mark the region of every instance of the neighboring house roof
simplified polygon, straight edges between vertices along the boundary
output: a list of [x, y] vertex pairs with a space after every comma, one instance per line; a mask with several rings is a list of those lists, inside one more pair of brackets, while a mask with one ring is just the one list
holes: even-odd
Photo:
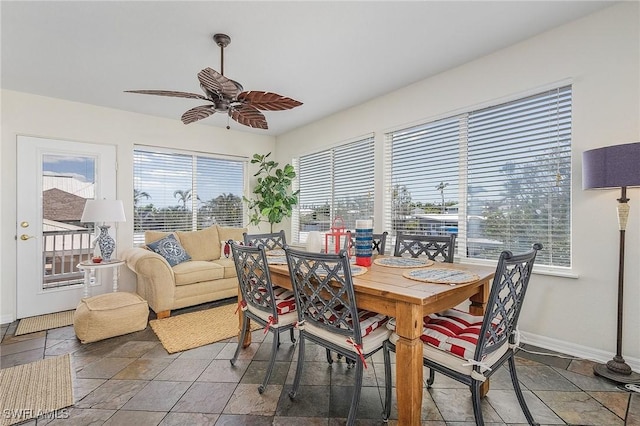
[[43, 218], [49, 220], [62, 222], [67, 221], [80, 221], [83, 212], [86, 199], [82, 197], [66, 192], [57, 188], [53, 188], [48, 190], [43, 191]]
[[60, 189], [68, 193], [73, 194], [88, 199], [94, 199], [94, 184], [91, 182], [84, 181], [72, 176], [47, 174], [49, 172], [44, 172], [42, 179], [42, 188], [45, 190], [56, 188]]

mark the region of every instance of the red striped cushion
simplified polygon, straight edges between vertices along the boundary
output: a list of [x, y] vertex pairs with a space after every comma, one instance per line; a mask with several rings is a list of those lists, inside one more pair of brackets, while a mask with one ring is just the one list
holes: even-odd
[[[373, 312], [364, 310], [358, 310], [361, 335], [363, 338], [368, 335], [376, 329], [385, 324], [386, 324], [389, 319], [387, 316]], [[337, 320], [337, 317], [328, 310], [324, 312], [324, 316], [328, 323], [332, 323]], [[341, 311], [346, 308], [342, 305], [340, 305], [333, 308], [337, 311]], [[316, 312], [314, 308], [310, 308], [310, 312]], [[341, 324], [342, 329], [347, 327]]]
[[[274, 296], [276, 300], [276, 310], [278, 315], [286, 314], [295, 310], [296, 308], [295, 303], [295, 299], [294, 295], [292, 291], [282, 287], [274, 286], [273, 288]], [[266, 287], [258, 287], [257, 290], [260, 294], [255, 298], [259, 300], [261, 296], [267, 293]], [[270, 303], [267, 297], [266, 303]]]
[[423, 333], [421, 337], [422, 341], [437, 348], [451, 353], [464, 359], [473, 359], [483, 319], [483, 316], [475, 316], [459, 310], [454, 309], [450, 309], [443, 312], [434, 314], [424, 317], [424, 326]]

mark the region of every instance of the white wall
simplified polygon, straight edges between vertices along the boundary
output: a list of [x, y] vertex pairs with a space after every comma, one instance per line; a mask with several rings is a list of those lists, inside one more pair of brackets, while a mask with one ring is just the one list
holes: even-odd
[[[165, 119], [100, 107], [4, 90], [1, 94], [2, 108], [1, 113], [2, 137], [0, 149], [0, 198], [2, 202], [0, 210], [0, 323], [12, 322], [16, 317], [16, 224], [18, 220], [15, 207], [16, 193], [16, 135], [25, 135], [92, 143], [116, 145], [117, 149], [118, 170], [117, 175], [117, 197], [124, 202], [127, 221], [118, 225], [117, 238], [119, 251], [131, 245], [133, 237], [133, 224], [131, 214], [133, 207], [132, 191], [133, 173], [133, 145], [138, 144], [241, 156], [249, 158], [255, 153], [266, 153], [275, 150], [275, 138], [199, 124], [184, 125], [180, 120]], [[126, 268], [121, 268], [120, 288], [132, 291], [135, 287], [134, 275]]]
[[[376, 138], [376, 167], [380, 167], [382, 160], [381, 147], [385, 132], [402, 125], [433, 119], [548, 86], [557, 82], [569, 81], [573, 84], [572, 203], [573, 272], [578, 278], [537, 275], [533, 277], [519, 326], [528, 342], [601, 361], [609, 360], [616, 348], [617, 269], [618, 261], [618, 230], [615, 210], [619, 191], [582, 191], [581, 153], [596, 147], [640, 141], [640, 55], [639, 2], [627, 2], [607, 9], [462, 66], [278, 137], [276, 159], [281, 162], [290, 161], [293, 157], [372, 132]], [[627, 230], [623, 354], [635, 371], [640, 371], [640, 189], [632, 189], [627, 193], [631, 201], [631, 215]], [[379, 172], [375, 200], [381, 200], [381, 177]], [[377, 203], [377, 223], [381, 221], [381, 203]]]

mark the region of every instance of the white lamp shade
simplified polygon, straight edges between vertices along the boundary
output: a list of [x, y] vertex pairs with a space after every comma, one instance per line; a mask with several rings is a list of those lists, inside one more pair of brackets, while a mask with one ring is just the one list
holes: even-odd
[[108, 200], [104, 199], [100, 200], [92, 200], [88, 199], [85, 204], [84, 210], [80, 221], [84, 223], [91, 222], [123, 222], [126, 220], [122, 200]]

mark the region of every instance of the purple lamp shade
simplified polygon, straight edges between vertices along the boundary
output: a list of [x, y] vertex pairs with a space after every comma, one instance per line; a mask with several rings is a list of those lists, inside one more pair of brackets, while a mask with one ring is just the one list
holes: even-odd
[[640, 186], [640, 142], [611, 146], [590, 150], [583, 152], [583, 189], [602, 188], [616, 188], [634, 186]]

